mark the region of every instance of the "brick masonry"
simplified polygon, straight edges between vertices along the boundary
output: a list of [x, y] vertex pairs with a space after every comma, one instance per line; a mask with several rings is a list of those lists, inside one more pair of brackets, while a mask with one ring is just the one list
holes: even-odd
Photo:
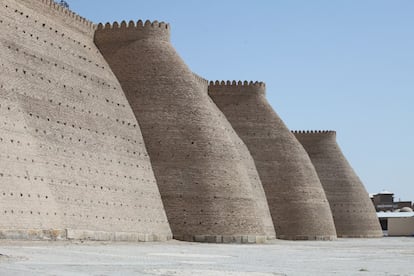
[[[26, 237], [25, 233], [32, 233], [29, 237], [48, 238], [62, 237], [43, 230], [54, 229], [74, 229], [81, 232], [85, 230], [89, 239], [112, 239], [117, 236], [143, 235], [165, 239], [171, 238], [171, 233], [150, 162], [138, 124], [119, 83], [93, 42], [95, 25], [49, 1], [31, 0], [20, 1], [1, 0], [0, 17], [0, 67], [1, 102], [0, 111], [0, 227], [3, 237]], [[71, 237], [76, 237], [77, 233], [72, 231]]]
[[294, 131], [293, 133], [306, 150], [310, 157], [314, 165], [323, 186], [332, 211], [338, 237], [381, 237], [383, 236], [374, 207], [363, 184], [346, 159], [336, 141], [336, 131]]
[[258, 179], [252, 181], [251, 167], [247, 168], [246, 151], [240, 152], [240, 140], [236, 140], [237, 135], [212, 102], [204, 88], [175, 51], [170, 42], [170, 25], [158, 22], [127, 22], [99, 25], [95, 34], [95, 42], [120, 82], [140, 124], [173, 234], [176, 239], [193, 241], [242, 242], [242, 237], [255, 236], [258, 243], [264, 237], [273, 238], [274, 234], [264, 196]]
[[208, 90], [210, 96], [224, 114], [240, 137], [244, 141], [253, 157], [264, 188], [278, 238], [298, 240], [334, 239], [336, 235], [331, 212], [324, 191], [313, 166], [306, 152], [274, 111], [265, 98], [265, 84], [258, 82], [218, 82], [210, 82]]
[[[173, 238], [188, 241], [222, 243], [262, 243], [277, 236], [282, 239], [334, 239], [336, 235], [331, 211], [317, 174], [306, 152], [266, 101], [264, 83], [210, 82], [191, 72], [170, 43], [170, 26], [164, 22], [137, 21], [96, 25], [49, 0], [0, 0], [0, 239], [56, 240], [67, 239], [130, 241], [163, 241]], [[368, 237], [380, 235], [370, 209], [366, 209], [365, 190], [338, 148], [334, 139], [326, 140], [326, 149], [320, 147], [319, 140], [301, 134], [301, 140], [313, 160], [331, 203], [338, 233], [342, 237]], [[341, 208], [345, 198], [354, 200], [347, 212], [358, 213], [353, 221]], [[313, 150], [322, 152], [323, 159], [314, 160]], [[328, 160], [342, 168], [338, 171], [326, 164]], [[337, 181], [332, 183], [326, 175], [337, 175]], [[331, 196], [342, 192], [345, 197]]]

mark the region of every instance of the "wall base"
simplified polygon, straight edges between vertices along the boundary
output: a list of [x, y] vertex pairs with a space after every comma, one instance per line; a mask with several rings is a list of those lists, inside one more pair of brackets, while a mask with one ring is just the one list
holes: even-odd
[[326, 241], [330, 241], [337, 240], [337, 236], [333, 235], [321, 236], [294, 236], [282, 235], [278, 235], [277, 238], [283, 240], [303, 240]]
[[55, 229], [43, 230], [35, 229], [13, 230], [4, 230], [0, 229], [0, 239], [19, 240], [30, 240], [34, 241], [39, 240], [78, 240], [101, 241], [115, 241], [138, 242], [154, 242], [172, 240], [172, 235], [156, 234], [144, 234], [132, 232], [115, 232], [93, 231], [87, 230], [63, 229]]
[[182, 241], [194, 242], [207, 243], [223, 243], [244, 244], [261, 244], [265, 243], [270, 240], [275, 240], [276, 237], [272, 236], [265, 236], [243, 235], [184, 235], [180, 236], [174, 236], [174, 239]]
[[377, 235], [338, 235], [338, 238], [381, 238], [385, 236], [383, 234], [379, 234]]

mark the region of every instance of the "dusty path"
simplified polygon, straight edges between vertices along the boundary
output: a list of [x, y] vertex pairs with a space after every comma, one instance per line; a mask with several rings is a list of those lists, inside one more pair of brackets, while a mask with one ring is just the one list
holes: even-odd
[[414, 238], [385, 238], [381, 239], [342, 239], [330, 242], [278, 241], [272, 244], [260, 245], [248, 245], [202, 244], [173, 241], [162, 243], [141, 243], [137, 244], [123, 243], [105, 243], [89, 242], [85, 243], [53, 242], [20, 242], [0, 241], [0, 275], [181, 275], [242, 275], [264, 276], [271, 275], [414, 275]]

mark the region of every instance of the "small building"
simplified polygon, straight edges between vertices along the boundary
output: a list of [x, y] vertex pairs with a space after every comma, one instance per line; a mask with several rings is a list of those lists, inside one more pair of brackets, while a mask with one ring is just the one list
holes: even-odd
[[394, 193], [384, 190], [383, 191], [377, 194], [370, 194], [370, 197], [376, 211], [379, 212], [384, 211], [382, 212], [391, 211], [397, 211], [405, 207], [413, 208], [412, 202], [410, 201], [394, 201]]
[[372, 200], [374, 205], [377, 212], [382, 211], [390, 211], [394, 209], [394, 193], [387, 191], [383, 191], [381, 192], [373, 195]]
[[377, 215], [380, 221], [381, 226], [383, 230], [387, 236], [414, 236], [414, 213], [410, 207], [409, 210], [406, 206], [408, 212], [378, 212]]

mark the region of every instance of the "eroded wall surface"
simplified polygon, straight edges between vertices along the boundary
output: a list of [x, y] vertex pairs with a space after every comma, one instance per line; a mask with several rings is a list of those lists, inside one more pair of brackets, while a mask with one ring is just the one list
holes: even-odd
[[0, 88], [0, 228], [6, 236], [29, 233], [49, 229], [69, 229], [61, 233], [70, 238], [111, 239], [124, 240], [161, 240], [170, 238], [171, 234], [149, 159], [138, 124], [119, 83], [93, 42], [95, 25], [48, 1], [32, 0], [0, 0], [0, 57], [1, 63]]
[[336, 235], [331, 212], [324, 192], [315, 170], [306, 152], [274, 111], [265, 98], [265, 83], [234, 82], [211, 82], [208, 89], [210, 96], [229, 121], [234, 129], [247, 146], [254, 160], [265, 191], [278, 239], [334, 239]]
[[257, 193], [252, 185], [243, 160], [233, 139], [233, 130], [227, 126], [196, 79], [171, 45], [169, 25], [163, 23], [138, 21], [127, 23], [99, 26], [95, 36], [95, 41], [119, 80], [138, 119], [151, 160], [174, 237], [181, 240], [223, 242], [262, 242], [267, 238], [268, 224], [263, 219], [263, 210], [257, 203]]
[[346, 159], [336, 141], [336, 131], [295, 131], [294, 134], [307, 151], [314, 165], [323, 186], [333, 214], [337, 233], [339, 237], [381, 237], [383, 236], [374, 207], [363, 184]]

